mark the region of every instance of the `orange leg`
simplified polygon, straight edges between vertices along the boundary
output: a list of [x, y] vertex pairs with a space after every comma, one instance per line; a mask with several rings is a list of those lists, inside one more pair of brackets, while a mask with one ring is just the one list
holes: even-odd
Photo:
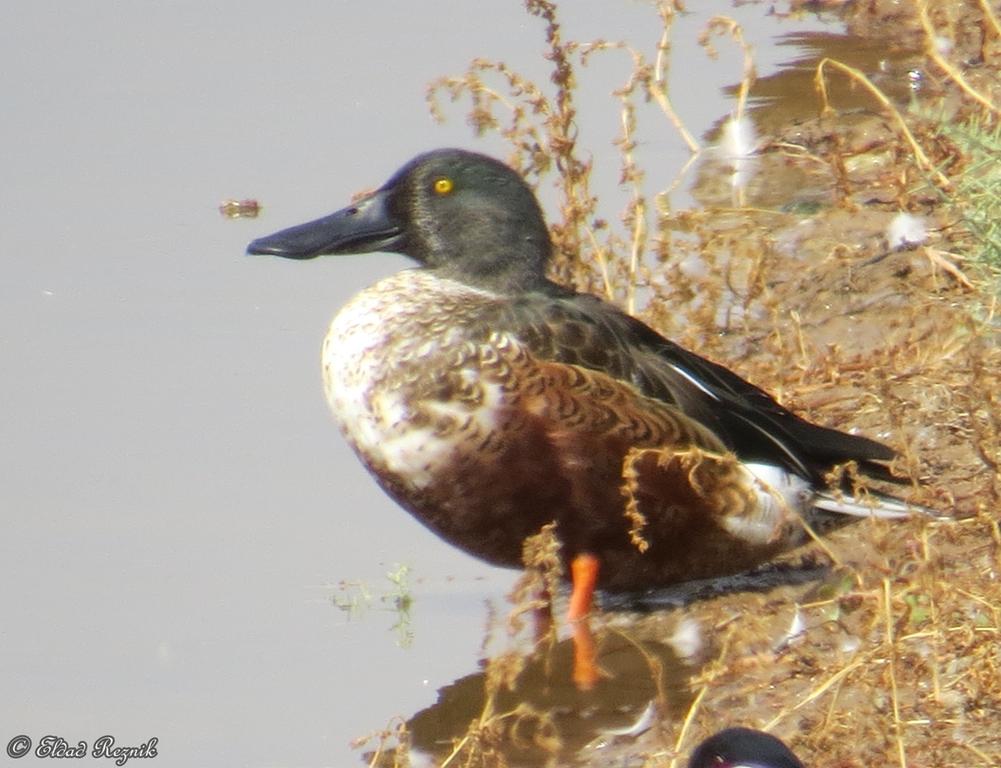
[[576, 555], [571, 564], [572, 589], [567, 619], [571, 622], [577, 621], [587, 616], [591, 611], [594, 593], [600, 566], [600, 562], [596, 556], [587, 553]]
[[601, 677], [601, 673], [597, 661], [597, 646], [589, 624], [588, 617], [573, 623], [573, 648], [574, 652], [573, 675], [573, 681], [578, 690], [585, 691], [593, 689]]
[[574, 658], [573, 681], [580, 690], [592, 690], [601, 675], [597, 663], [597, 647], [588, 620], [592, 608], [593, 596], [601, 563], [596, 556], [589, 554], [581, 554], [574, 558], [571, 565], [572, 589], [568, 613], [568, 618], [573, 630]]

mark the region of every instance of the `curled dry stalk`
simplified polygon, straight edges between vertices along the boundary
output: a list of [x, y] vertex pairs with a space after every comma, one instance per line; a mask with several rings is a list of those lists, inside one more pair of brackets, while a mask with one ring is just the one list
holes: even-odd
[[[958, 67], [943, 56], [937, 43], [938, 34], [929, 16], [930, 0], [918, 0], [918, 16], [925, 35], [925, 54], [941, 68], [946, 74], [964, 93], [983, 107], [996, 115], [1001, 114], [1001, 107], [971, 85]], [[991, 29], [995, 35], [1001, 34], [997, 17], [986, 0], [982, 0], [981, 6], [985, 19], [986, 32]]]
[[945, 190], [951, 189], [952, 185], [946, 176], [937, 169], [920, 146], [904, 120], [900, 112], [889, 99], [861, 70], [847, 65], [837, 60], [826, 57], [817, 64], [814, 82], [822, 103], [822, 113], [826, 114], [835, 112], [830, 102], [825, 71], [829, 68], [840, 71], [862, 86], [877, 99], [881, 105], [893, 118], [905, 140], [911, 148], [919, 167], [933, 175], [938, 185]]
[[[609, 50], [623, 50], [630, 55], [632, 62], [632, 71], [626, 83], [612, 93], [620, 101], [620, 134], [614, 141], [621, 158], [620, 185], [629, 189], [630, 199], [621, 217], [622, 222], [632, 232], [628, 242], [630, 255], [627, 268], [625, 306], [631, 315], [636, 312], [635, 299], [639, 276], [640, 259], [646, 249], [647, 237], [647, 200], [643, 190], [644, 173], [637, 163], [634, 154], [636, 146], [635, 135], [637, 127], [636, 98], [639, 91], [648, 97], [653, 91], [662, 92], [662, 84], [657, 84], [654, 66], [647, 63], [642, 53], [623, 43], [599, 41], [582, 47], [581, 62], [585, 66], [592, 54]], [[619, 244], [617, 237], [609, 235], [610, 251]], [[614, 292], [611, 286], [606, 286], [606, 295], [614, 299]], [[608, 270], [603, 271], [603, 277], [608, 281]], [[595, 241], [594, 247], [601, 248]]]
[[753, 49], [744, 37], [742, 28], [734, 19], [724, 16], [714, 16], [708, 23], [705, 29], [699, 38], [699, 42], [713, 60], [718, 57], [718, 52], [712, 44], [712, 35], [724, 36], [729, 35], [741, 49], [743, 54], [743, 65], [741, 81], [738, 93], [737, 105], [734, 114], [734, 119], [739, 120], [743, 119], [749, 92], [757, 78], [753, 55]]

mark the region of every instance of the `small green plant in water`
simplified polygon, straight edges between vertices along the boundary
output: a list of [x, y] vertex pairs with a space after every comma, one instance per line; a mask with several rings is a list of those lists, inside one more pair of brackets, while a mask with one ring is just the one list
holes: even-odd
[[402, 564], [396, 564], [393, 570], [386, 572], [386, 578], [392, 586], [375, 592], [363, 581], [342, 581], [336, 586], [330, 602], [337, 608], [348, 614], [350, 620], [357, 619], [373, 606], [383, 611], [395, 613], [397, 619], [392, 628], [397, 634], [397, 646], [404, 648], [411, 647], [413, 640], [410, 611], [413, 603], [409, 582], [409, 566]]

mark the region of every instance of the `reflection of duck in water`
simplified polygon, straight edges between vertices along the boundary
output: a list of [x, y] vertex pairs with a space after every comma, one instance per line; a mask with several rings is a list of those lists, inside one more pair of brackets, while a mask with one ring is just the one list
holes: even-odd
[[357, 295], [335, 316], [323, 346], [323, 369], [327, 395], [339, 424], [363, 462], [392, 497], [443, 538], [477, 557], [504, 566], [520, 566], [523, 540], [554, 519], [573, 586], [569, 617], [579, 619], [590, 611], [594, 589], [635, 590], [742, 572], [806, 541], [804, 524], [823, 530], [851, 516], [904, 517], [907, 506], [884, 496], [852, 497], [847, 488], [827, 490], [823, 477], [838, 463], [855, 460], [860, 471], [886, 480], [893, 450], [877, 442], [806, 422], [731, 371], [680, 347], [603, 300], [559, 286], [544, 276], [553, 248], [540, 207], [526, 182], [505, 164], [481, 155], [450, 149], [426, 153], [409, 162], [380, 189], [330, 216], [252, 242], [248, 252], [304, 259], [329, 254], [393, 251], [411, 256], [420, 266], [386, 278]]
[[[428, 756], [427, 765], [439, 763], [474, 725], [489, 731], [488, 742], [512, 765], [546, 764], [546, 760], [555, 757], [561, 765], [641, 743], [643, 748], [657, 748], [652, 740], [659, 731], [650, 732], [660, 721], [679, 722], [690, 709], [694, 695], [688, 680], [696, 671], [667, 643], [606, 632], [601, 643], [601, 668], [607, 672], [592, 691], [581, 691], [572, 683], [575, 649], [571, 639], [545, 646], [520, 659], [521, 667], [510, 686], [498, 682], [498, 670], [484, 669], [460, 678], [438, 690], [436, 702], [413, 715], [406, 724], [410, 752]], [[489, 700], [489, 716], [484, 716], [485, 702]]]
[[[471, 752], [477, 748], [463, 738], [472, 728], [489, 732], [483, 739], [511, 765], [529, 765], [583, 761], [589, 765], [601, 763], [603, 757], [618, 765], [618, 757], [662, 750], [664, 736], [657, 722], [680, 722], [691, 709], [694, 696], [688, 681], [698, 670], [687, 665], [670, 646], [656, 641], [631, 639], [609, 632], [602, 647], [602, 667], [609, 673], [594, 691], [584, 693], [569, 683], [574, 651], [571, 641], [564, 641], [545, 652], [527, 657], [511, 688], [493, 683], [492, 695], [488, 695], [490, 673], [481, 671], [464, 677], [439, 690], [436, 703], [415, 714], [406, 722], [408, 753], [418, 765], [435, 764], [449, 754], [456, 744], [466, 743]], [[705, 740], [692, 753], [688, 768], [804, 768], [782, 742], [769, 734], [744, 728], [729, 728]], [[392, 751], [386, 751], [385, 765], [393, 764]], [[485, 702], [489, 700], [489, 717], [484, 715]], [[469, 753], [460, 753], [459, 764]]]

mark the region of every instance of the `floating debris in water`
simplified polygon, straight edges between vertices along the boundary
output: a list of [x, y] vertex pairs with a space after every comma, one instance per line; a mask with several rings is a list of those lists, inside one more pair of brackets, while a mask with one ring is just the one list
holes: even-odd
[[719, 148], [722, 156], [728, 160], [732, 168], [731, 183], [734, 195], [734, 205], [743, 207], [745, 193], [749, 183], [756, 170], [756, 155], [758, 151], [759, 139], [754, 125], [750, 117], [730, 117], [722, 128]]
[[219, 213], [225, 217], [233, 219], [242, 218], [255, 218], [260, 214], [262, 207], [258, 201], [254, 199], [246, 199], [242, 200], [226, 199], [218, 206]]
[[720, 144], [724, 157], [731, 159], [740, 158], [747, 158], [756, 154], [758, 150], [759, 140], [753, 121], [747, 117], [731, 117], [723, 125]]
[[668, 642], [681, 659], [688, 661], [695, 659], [701, 650], [703, 645], [701, 629], [699, 623], [692, 618], [688, 617], [681, 620], [676, 627]]
[[918, 245], [928, 240], [928, 231], [924, 218], [903, 212], [895, 216], [886, 229], [886, 237], [890, 248], [896, 250]]
[[794, 614], [789, 627], [784, 635], [774, 648], [777, 650], [783, 650], [805, 634], [806, 628], [801, 612], [798, 605], [796, 605]]
[[603, 749], [617, 743], [634, 740], [651, 728], [656, 721], [657, 709], [655, 701], [651, 700], [637, 719], [632, 723], [624, 727], [620, 728], [602, 730], [596, 738], [586, 745], [583, 751]]

